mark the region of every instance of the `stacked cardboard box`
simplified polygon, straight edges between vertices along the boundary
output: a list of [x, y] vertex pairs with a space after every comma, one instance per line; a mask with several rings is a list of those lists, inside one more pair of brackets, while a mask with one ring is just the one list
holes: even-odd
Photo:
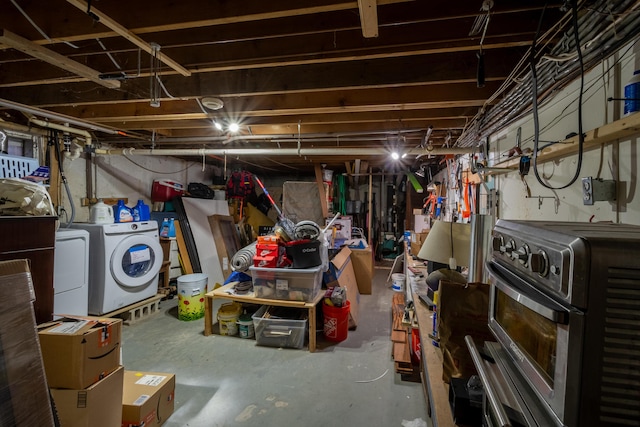
[[33, 304], [34, 292], [28, 260], [0, 261], [0, 426], [30, 427], [35, 426], [49, 427], [55, 425], [45, 378], [45, 373], [38, 340]]
[[124, 371], [124, 391], [122, 399], [122, 427], [133, 427], [137, 426], [152, 427], [157, 427], [163, 424], [173, 412], [174, 408], [175, 378], [174, 374], [147, 372]]
[[347, 247], [343, 247], [331, 260], [329, 264], [329, 268], [323, 275], [323, 280], [327, 287], [338, 286], [346, 288], [347, 298], [350, 303], [349, 322], [349, 329], [356, 329], [358, 322], [358, 317], [360, 294], [353, 263], [351, 257], [352, 251]]
[[39, 334], [47, 380], [62, 427], [86, 427], [99, 425], [106, 427], [120, 427], [121, 423], [124, 369], [120, 365], [120, 353], [122, 320], [117, 318], [67, 317], [46, 325], [42, 325]]

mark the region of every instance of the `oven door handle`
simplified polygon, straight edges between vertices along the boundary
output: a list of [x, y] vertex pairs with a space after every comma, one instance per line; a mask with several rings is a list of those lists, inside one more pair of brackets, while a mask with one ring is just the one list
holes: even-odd
[[483, 360], [471, 336], [467, 334], [464, 338], [475, 366], [477, 370], [483, 385], [483, 388], [489, 403], [493, 409], [497, 418], [499, 425], [498, 427], [511, 427], [511, 424], [507, 415], [489, 379], [489, 377], [485, 369]]
[[512, 286], [508, 286], [501, 273], [490, 263], [486, 263], [490, 273], [498, 279], [493, 282], [497, 288], [514, 300], [544, 317], [556, 323], [567, 324], [567, 312], [561, 308], [555, 309], [550, 307], [546, 304], [539, 302]]

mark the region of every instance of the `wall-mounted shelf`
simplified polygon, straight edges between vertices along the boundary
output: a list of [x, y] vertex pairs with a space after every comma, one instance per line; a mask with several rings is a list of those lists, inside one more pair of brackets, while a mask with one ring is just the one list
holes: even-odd
[[[621, 138], [629, 137], [640, 133], [640, 112], [637, 112], [621, 119], [586, 132], [583, 147], [584, 151], [592, 150]], [[578, 135], [543, 149], [538, 155], [537, 162], [542, 163], [559, 159], [578, 153]], [[495, 167], [517, 170], [520, 160], [518, 156], [510, 159], [494, 164]]]

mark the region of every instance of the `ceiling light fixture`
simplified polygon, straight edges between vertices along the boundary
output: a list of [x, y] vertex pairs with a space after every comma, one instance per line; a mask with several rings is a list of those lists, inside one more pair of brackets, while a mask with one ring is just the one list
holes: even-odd
[[236, 123], [230, 123], [228, 129], [230, 132], [235, 133], [239, 131], [239, 125]]
[[213, 123], [215, 128], [220, 131], [223, 129], [223, 126], [218, 122], [214, 120]]
[[398, 152], [394, 151], [391, 154], [391, 156], [393, 160], [397, 160], [400, 159], [400, 154], [399, 156]]
[[202, 105], [208, 109], [213, 110], [218, 110], [224, 107], [224, 103], [221, 99], [213, 97], [204, 97], [201, 101]]

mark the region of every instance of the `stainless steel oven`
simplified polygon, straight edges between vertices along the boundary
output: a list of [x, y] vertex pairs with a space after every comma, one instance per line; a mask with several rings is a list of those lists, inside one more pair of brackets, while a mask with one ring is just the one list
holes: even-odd
[[498, 343], [487, 345], [484, 360], [473, 344], [469, 345], [489, 393], [485, 413], [487, 425], [563, 426], [640, 426], [640, 227], [614, 224], [520, 221], [499, 220], [494, 227], [492, 259], [487, 265], [491, 286], [489, 326]]

